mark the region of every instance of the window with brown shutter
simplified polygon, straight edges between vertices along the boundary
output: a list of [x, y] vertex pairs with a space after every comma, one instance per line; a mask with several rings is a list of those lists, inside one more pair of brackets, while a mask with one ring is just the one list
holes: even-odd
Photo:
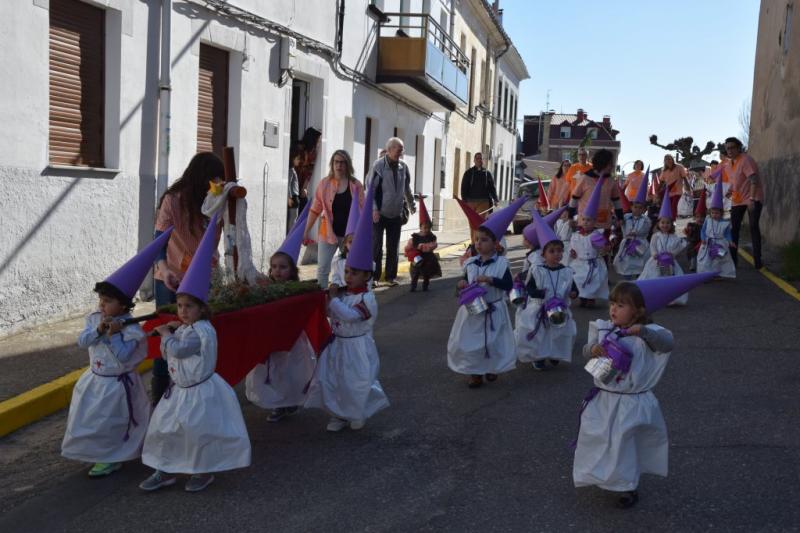
[[197, 151], [212, 151], [221, 157], [223, 148], [227, 142], [228, 88], [228, 73], [229, 55], [227, 51], [201, 44], [200, 49], [199, 71]]
[[77, 0], [49, 0], [49, 160], [51, 164], [100, 167], [104, 166], [104, 141], [105, 11]]

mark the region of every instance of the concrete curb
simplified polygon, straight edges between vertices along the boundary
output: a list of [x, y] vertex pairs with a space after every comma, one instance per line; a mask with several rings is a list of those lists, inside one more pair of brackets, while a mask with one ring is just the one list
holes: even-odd
[[[44, 417], [63, 409], [69, 405], [75, 383], [88, 367], [84, 367], [69, 373], [48, 383], [46, 383], [0, 403], [0, 438], [20, 428], [39, 420]], [[144, 360], [137, 369], [140, 374], [152, 369], [152, 360]]]

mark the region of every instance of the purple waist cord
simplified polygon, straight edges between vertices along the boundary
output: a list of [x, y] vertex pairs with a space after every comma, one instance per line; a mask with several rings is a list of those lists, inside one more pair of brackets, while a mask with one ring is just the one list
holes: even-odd
[[496, 309], [495, 302], [487, 302], [487, 309], [485, 313], [484, 322], [484, 336], [485, 358], [490, 358], [490, 355], [488, 347], [488, 342], [487, 321], [488, 321], [490, 330], [495, 331], [492, 314]]
[[586, 286], [592, 279], [597, 267], [597, 257], [588, 259], [589, 266], [589, 270], [587, 276], [582, 285], [582, 287], [586, 287]]
[[104, 375], [93, 371], [94, 374], [101, 377], [117, 378], [117, 382], [122, 383], [125, 393], [128, 412], [128, 420], [125, 434], [122, 441], [126, 442], [129, 440], [131, 426], [138, 427], [138, 423], [135, 418], [132, 400], [132, 391], [133, 381], [128, 372], [117, 375]]
[[[181, 388], [186, 389], [195, 387], [204, 383], [213, 377], [214, 373], [210, 374], [210, 375], [198, 382], [191, 385], [186, 386], [176, 385]], [[163, 395], [162, 399], [170, 399], [173, 388], [176, 384], [174, 380], [172, 380]]]
[[578, 435], [571, 444], [571, 449], [576, 449], [580, 431], [582, 416], [583, 413], [593, 399], [598, 395], [600, 391], [621, 395], [637, 395], [649, 392], [649, 389], [644, 391], [634, 392], [627, 392], [613, 391], [596, 387], [592, 387], [582, 401], [578, 416]]

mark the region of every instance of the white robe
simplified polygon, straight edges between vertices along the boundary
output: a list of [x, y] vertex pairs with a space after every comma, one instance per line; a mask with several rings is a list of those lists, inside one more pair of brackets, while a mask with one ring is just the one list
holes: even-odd
[[306, 397], [305, 390], [312, 377], [316, 363], [316, 356], [313, 348], [305, 332], [302, 332], [290, 351], [274, 352], [270, 354], [265, 363], [257, 365], [248, 374], [245, 381], [246, 396], [249, 401], [264, 409], [271, 409], [300, 406], [304, 404]]
[[[580, 418], [580, 428], [574, 457], [573, 480], [576, 487], [594, 485], [606, 490], [623, 492], [635, 490], [638, 486], [640, 474], [654, 474], [666, 477], [668, 470], [668, 439], [666, 425], [657, 399], [651, 390], [659, 381], [667, 365], [670, 353], [654, 353], [640, 337], [629, 336], [618, 339], [633, 355], [630, 371], [619, 380], [606, 384], [595, 379], [594, 386], [601, 389], [595, 398], [588, 402]], [[613, 326], [609, 320], [590, 321], [588, 340], [588, 345], [600, 343]], [[659, 326], [652, 324], [645, 327], [663, 329]]]
[[545, 290], [545, 299], [528, 298], [527, 305], [524, 309], [518, 307], [515, 330], [516, 350], [517, 359], [522, 362], [529, 362], [547, 359], [553, 359], [571, 362], [574, 342], [576, 334], [576, 325], [568, 306], [567, 308], [567, 320], [563, 325], [556, 327], [546, 322], [540, 325], [535, 336], [529, 341], [527, 335], [535, 330], [543, 303], [556, 296], [562, 299], [569, 306], [571, 301], [569, 295], [573, 282], [573, 271], [568, 267], [553, 271], [541, 265], [529, 270], [525, 285], [533, 276], [537, 289]]
[[576, 257], [571, 260], [570, 265], [574, 272], [574, 281], [578, 288], [580, 298], [589, 299], [608, 299], [609, 294], [608, 281], [608, 271], [604, 258], [599, 255], [597, 250], [590, 241], [592, 234], [603, 234], [603, 230], [595, 230], [590, 234], [584, 235], [577, 231], [571, 236], [570, 246], [576, 253]]
[[331, 260], [331, 266], [330, 270], [331, 274], [331, 278], [330, 283], [342, 287], [346, 287], [345, 276], [346, 257], [341, 257], [341, 255], [338, 251]]
[[564, 220], [559, 218], [556, 222], [555, 227], [555, 232], [557, 236], [562, 242], [564, 245], [564, 251], [561, 263], [568, 267], [571, 261], [570, 255], [571, 245], [571, 239], [573, 232], [571, 224], [571, 220]]
[[[465, 306], [460, 306], [450, 333], [447, 347], [448, 367], [455, 372], [468, 375], [499, 374], [513, 370], [516, 365], [516, 353], [512, 326], [508, 308], [506, 292], [493, 286], [485, 285], [487, 292], [484, 298], [488, 304], [493, 304], [494, 310], [475, 315], [470, 314]], [[481, 275], [496, 278], [503, 278], [509, 267], [506, 257], [497, 255], [489, 265], [479, 266], [476, 262], [481, 258], [477, 256], [468, 260], [463, 267], [469, 283], [474, 282]]]
[[305, 404], [306, 408], [320, 408], [339, 418], [351, 421], [366, 419], [390, 405], [378, 379], [380, 365], [378, 351], [372, 335], [373, 326], [378, 314], [378, 306], [374, 293], [366, 292], [359, 294], [348, 294], [330, 301], [328, 312], [335, 337], [320, 356]]
[[[730, 222], [726, 220], [715, 221], [709, 216], [705, 221], [701, 233], [706, 241], [706, 244], [701, 244], [698, 252], [697, 261], [697, 273], [720, 271], [719, 276], [732, 279], [736, 279], [736, 267], [734, 263], [729, 250], [730, 242], [728, 238], [730, 235]], [[711, 257], [708, 251], [708, 248], [712, 241], [723, 248], [726, 254], [721, 257]]]
[[[624, 216], [623, 231], [623, 239], [613, 263], [617, 273], [624, 276], [640, 275], [643, 270], [647, 257], [648, 244], [647, 239], [650, 230], [651, 224], [650, 220], [645, 215], [635, 218], [629, 213]], [[629, 254], [624, 251], [629, 242], [634, 239], [639, 241], [634, 254]]]
[[[652, 234], [650, 245], [650, 258], [648, 259], [642, 272], [637, 279], [641, 280], [657, 278], [661, 276], [656, 255], [662, 252], [669, 252], [675, 259], [679, 253], [685, 249], [687, 243], [685, 239], [674, 234], [665, 234], [657, 231]], [[688, 293], [684, 293], [669, 304], [672, 305], [688, 305]], [[683, 271], [676, 258], [673, 267], [673, 276], [683, 275]]]
[[[150, 403], [136, 367], [146, 358], [147, 348], [144, 331], [137, 323], [126, 326], [119, 332], [123, 340], [137, 342], [137, 346], [127, 359], [121, 360], [112, 348], [107, 335], [98, 336], [96, 330], [102, 315], [96, 312], [87, 316], [84, 329], [78, 340], [79, 346], [88, 348], [90, 366], [81, 376], [73, 389], [66, 430], [62, 443], [62, 454], [65, 458], [94, 463], [111, 463], [137, 459], [140, 455], [150, 416]], [[129, 412], [128, 399], [123, 379], [128, 379], [128, 388], [132, 413]], [[126, 314], [118, 318], [123, 319], [131, 317]]]
[[[166, 359], [173, 384], [170, 390], [162, 397], [153, 413], [142, 453], [142, 463], [161, 471], [174, 474], [198, 474], [230, 470], [249, 466], [251, 461], [251, 446], [237, 397], [230, 385], [214, 372], [217, 358], [217, 344], [216, 333], [210, 322], [201, 319], [190, 326], [181, 325], [175, 333], [162, 339], [161, 346], [162, 355]], [[179, 358], [181, 347], [197, 341], [199, 337], [200, 350], [184, 358]]]

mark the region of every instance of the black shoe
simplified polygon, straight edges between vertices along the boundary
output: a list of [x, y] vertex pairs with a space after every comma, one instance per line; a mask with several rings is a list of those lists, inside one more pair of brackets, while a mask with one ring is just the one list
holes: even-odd
[[621, 509], [627, 509], [633, 507], [638, 501], [638, 495], [637, 491], [629, 491], [624, 493], [618, 498], [616, 506]]
[[762, 269], [764, 265], [763, 264], [760, 260], [755, 260], [754, 263], [754, 267], [756, 270], [760, 270]]
[[426, 292], [429, 290], [429, 283], [428, 281], [424, 281], [423, 283], [422, 290]]
[[557, 367], [558, 366], [560, 362], [559, 360], [549, 359], [548, 360], [549, 364], [553, 367]]

